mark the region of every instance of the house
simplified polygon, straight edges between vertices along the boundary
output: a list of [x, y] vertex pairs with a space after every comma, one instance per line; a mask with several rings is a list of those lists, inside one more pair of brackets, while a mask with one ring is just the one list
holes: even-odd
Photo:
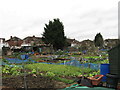
[[0, 49], [3, 47], [5, 39], [4, 38], [0, 38]]
[[74, 52], [79, 50], [78, 49], [80, 42], [74, 39], [67, 38], [68, 46], [69, 47], [65, 47], [65, 51], [66, 50], [70, 52]]
[[88, 39], [86, 40], [81, 41], [79, 45], [79, 49], [83, 51], [84, 50], [91, 50], [95, 47], [94, 42]]
[[11, 55], [12, 53], [7, 42], [5, 42], [5, 38], [0, 38], [0, 55]]
[[104, 39], [104, 44], [106, 48], [110, 49], [114, 47], [118, 44], [119, 40], [117, 39], [106, 39], [105, 41]]
[[23, 42], [23, 40], [15, 36], [16, 37], [12, 37], [12, 35], [9, 40], [6, 41], [8, 44], [11, 50], [12, 49], [20, 49]]
[[21, 50], [21, 45], [23, 42], [23, 40], [15, 36], [14, 37], [10, 36], [10, 39], [9, 39], [4, 42], [8, 43], [9, 47], [12, 52], [20, 52]]
[[94, 42], [88, 39], [86, 40], [84, 40], [80, 42], [74, 39], [67, 39], [67, 40], [71, 45], [69, 48], [70, 50], [75, 51], [79, 51], [90, 50], [95, 47]]
[[71, 47], [75, 47], [79, 45], [80, 43], [80, 42], [74, 39], [69, 39], [68, 37], [67, 42], [71, 44]]
[[0, 38], [0, 59], [2, 55], [2, 48], [4, 44], [5, 38]]
[[11, 55], [12, 54], [8, 44], [9, 43], [5, 42], [5, 38], [0, 38], [0, 56], [3, 55]]
[[29, 36], [23, 39], [23, 40], [15, 36], [16, 37], [12, 37], [11, 35], [10, 39], [5, 41], [6, 44], [7, 42], [10, 49], [11, 50], [14, 52], [41, 52], [46, 51], [47, 53], [46, 49], [47, 51], [50, 47], [51, 46], [47, 45], [43, 42], [41, 37], [36, 37], [33, 35], [34, 36]]
[[23, 39], [22, 47], [23, 46], [39, 46], [45, 44], [42, 40], [42, 38], [40, 37], [35, 37], [34, 34], [31, 38], [31, 36], [29, 36]]
[[23, 43], [21, 44], [22, 50], [22, 51], [29, 52], [39, 52], [37, 53], [46, 52], [47, 53], [51, 51], [52, 49], [51, 50], [52, 47], [48, 45], [43, 42], [41, 37], [36, 37], [33, 35], [34, 36], [29, 36], [23, 39]]
[[88, 39], [86, 40], [81, 41], [80, 47], [81, 46], [85, 46], [89, 47], [94, 45], [94, 42], [91, 40]]
[[0, 47], [1, 49], [4, 45], [4, 47], [9, 47], [8, 43], [6, 41], [5, 43], [5, 38], [0, 38]]

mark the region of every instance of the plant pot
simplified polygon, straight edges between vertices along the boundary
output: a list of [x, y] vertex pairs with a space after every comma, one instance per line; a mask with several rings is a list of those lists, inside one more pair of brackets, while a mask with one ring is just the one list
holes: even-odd
[[106, 82], [106, 87], [111, 88], [112, 88], [116, 89], [118, 84], [118, 75], [114, 74], [108, 74], [110, 73], [106, 74], [107, 79]]
[[92, 77], [90, 77], [88, 78], [92, 81], [92, 85], [99, 85], [101, 83], [102, 79], [102, 77], [105, 75], [96, 75]]

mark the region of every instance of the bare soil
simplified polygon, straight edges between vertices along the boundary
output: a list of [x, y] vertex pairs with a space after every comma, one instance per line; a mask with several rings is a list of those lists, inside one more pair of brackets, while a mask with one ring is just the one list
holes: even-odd
[[[27, 90], [40, 90], [45, 89], [46, 90], [46, 89], [50, 90], [54, 90], [58, 89], [65, 88], [68, 84], [61, 82], [57, 81], [47, 77], [46, 79], [46, 77], [38, 76], [37, 77], [30, 74], [31, 75], [27, 75], [26, 78], [26, 80]], [[25, 85], [24, 87], [25, 83], [24, 80], [24, 76], [17, 76], [13, 77], [3, 78], [2, 81], [3, 87], [2, 85], [3, 89], [1, 90], [25, 90]]]

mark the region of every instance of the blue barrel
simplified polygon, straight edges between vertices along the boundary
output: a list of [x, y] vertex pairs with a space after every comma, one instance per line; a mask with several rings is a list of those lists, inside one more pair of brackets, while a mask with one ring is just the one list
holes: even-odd
[[25, 55], [25, 59], [28, 59], [30, 57], [27, 55]]
[[25, 55], [21, 55], [21, 59], [25, 59]]
[[24, 59], [28, 59], [29, 56], [27, 55], [21, 55], [21, 59], [24, 60]]
[[110, 65], [108, 64], [101, 64], [100, 67], [100, 74], [104, 75], [104, 77], [102, 79], [103, 82], [105, 82], [107, 77], [106, 78], [106, 74], [110, 73]]

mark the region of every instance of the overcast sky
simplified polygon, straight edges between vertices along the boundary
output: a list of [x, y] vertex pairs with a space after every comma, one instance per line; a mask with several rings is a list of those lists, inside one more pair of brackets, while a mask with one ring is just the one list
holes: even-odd
[[59, 18], [61, 22], [63, 22], [65, 34], [68, 38], [74, 38], [77, 40], [81, 41], [87, 39], [93, 40], [96, 34], [100, 32], [103, 36], [103, 38], [107, 39], [108, 38], [118, 38], [118, 1], [120, 0], [1, 0], [0, 3], [0, 38], [4, 38], [9, 39], [11, 35], [12, 36], [16, 36], [22, 39], [26, 37], [27, 36], [33, 36], [33, 35], [41, 37], [44, 30], [45, 23], [47, 23], [48, 25], [49, 20], [53, 20], [55, 18]]

